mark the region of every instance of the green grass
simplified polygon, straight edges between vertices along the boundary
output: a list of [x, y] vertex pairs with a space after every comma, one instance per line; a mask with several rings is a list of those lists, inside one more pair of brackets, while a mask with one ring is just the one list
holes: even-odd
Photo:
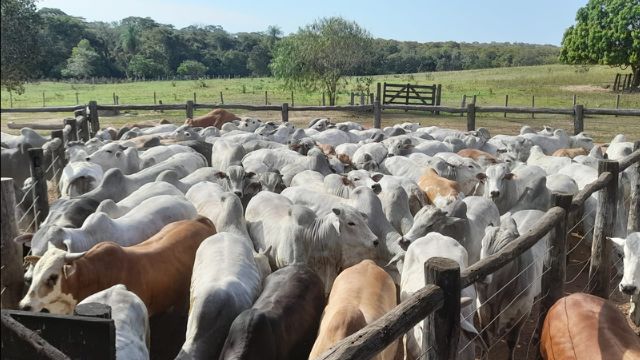
[[[375, 82], [426, 84], [442, 83], [442, 105], [460, 107], [462, 95], [477, 96], [476, 105], [504, 105], [505, 95], [509, 95], [509, 106], [530, 106], [534, 95], [536, 107], [571, 108], [574, 94], [578, 102], [588, 108], [614, 108], [617, 95], [607, 89], [620, 69], [603, 66], [595, 66], [587, 68], [564, 65], [539, 66], [376, 76], [370, 90], [375, 93]], [[281, 81], [271, 78], [239, 78], [235, 79], [216, 79], [197, 81], [155, 81], [112, 84], [76, 84], [61, 82], [44, 82], [27, 84], [23, 95], [13, 94], [13, 107], [42, 107], [42, 95], [44, 91], [46, 106], [76, 105], [76, 91], [80, 105], [94, 99], [100, 104], [113, 104], [113, 92], [119, 97], [119, 104], [152, 104], [156, 92], [156, 98], [166, 104], [191, 101], [195, 92], [198, 103], [219, 103], [222, 91], [225, 103], [265, 104], [265, 90], [270, 104], [291, 103], [291, 90], [285, 89]], [[488, 126], [496, 133], [515, 133], [524, 123], [536, 126], [549, 125], [571, 129], [572, 122], [569, 116], [537, 115], [535, 119], [525, 114], [508, 115], [505, 119], [502, 114], [478, 114], [477, 126]], [[598, 141], [606, 141], [619, 132], [623, 132], [633, 139], [640, 139], [640, 120], [629, 117], [590, 117], [585, 120], [585, 130], [593, 134]], [[384, 111], [383, 124], [405, 121], [413, 121], [456, 128], [466, 128], [464, 118], [446, 115], [434, 117], [421, 113], [397, 111]], [[165, 118], [179, 122], [184, 120], [184, 112], [130, 112], [128, 117], [101, 117], [101, 124], [121, 125], [128, 122]], [[349, 120], [372, 124], [372, 114], [334, 113], [301, 113], [291, 113], [290, 120], [302, 124], [315, 116], [328, 116], [336, 121]], [[2, 114], [3, 132], [8, 121], [36, 121], [62, 118], [68, 114]], [[321, 92], [309, 92], [294, 90], [294, 101], [296, 105], [319, 105], [322, 97]], [[640, 108], [640, 93], [620, 95], [620, 108]], [[346, 104], [350, 101], [349, 91], [356, 90], [355, 79], [347, 79], [345, 90], [338, 95], [338, 104]], [[265, 119], [279, 119], [279, 112], [263, 112], [255, 113], [238, 111], [238, 115], [255, 116]], [[10, 106], [9, 93], [3, 90], [0, 94], [2, 109]], [[198, 110], [195, 115], [203, 114], [206, 110]]]

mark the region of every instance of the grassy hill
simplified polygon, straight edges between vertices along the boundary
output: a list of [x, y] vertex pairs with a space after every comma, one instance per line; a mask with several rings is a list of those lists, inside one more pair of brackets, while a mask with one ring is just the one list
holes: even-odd
[[[578, 103], [590, 107], [615, 108], [616, 94], [609, 90], [615, 75], [620, 69], [603, 66], [581, 67], [562, 65], [541, 66], [374, 76], [370, 89], [375, 92], [375, 82], [426, 84], [442, 83], [442, 105], [460, 106], [462, 95], [475, 96], [477, 105], [504, 105], [505, 95], [509, 95], [509, 106], [530, 106], [534, 95], [536, 107], [551, 107], [570, 108], [575, 94]], [[21, 95], [13, 94], [13, 107], [41, 107], [44, 92], [46, 106], [76, 104], [76, 92], [81, 105], [93, 99], [102, 104], [113, 104], [113, 92], [118, 96], [120, 104], [152, 104], [156, 92], [156, 99], [166, 103], [183, 103], [193, 98], [195, 92], [198, 103], [219, 103], [221, 91], [226, 103], [265, 104], [265, 90], [270, 104], [291, 103], [291, 90], [283, 88], [282, 83], [272, 78], [238, 78], [189, 81], [155, 81], [112, 84], [76, 84], [60, 82], [44, 82], [27, 84], [25, 93]], [[526, 114], [509, 115], [506, 119], [500, 114], [479, 114], [478, 126], [491, 126], [495, 131], [514, 132], [525, 122], [538, 127], [544, 124], [571, 129], [571, 120], [567, 116], [538, 115], [535, 120]], [[611, 135], [623, 131], [633, 138], [640, 138], [640, 119], [605, 117], [596, 117], [585, 122], [585, 130], [593, 133], [600, 140], [604, 141]], [[447, 116], [431, 117], [422, 113], [412, 113], [385, 111], [383, 118], [384, 123], [428, 120], [430, 124], [464, 128], [465, 124], [459, 116]], [[356, 114], [336, 113], [324, 114], [292, 113], [291, 120], [303, 122], [314, 116], [329, 116], [336, 120], [352, 120], [370, 123], [372, 116], [368, 114]], [[111, 119], [114, 125], [141, 119], [156, 119], [162, 117], [179, 121], [185, 118], [183, 112], [166, 112], [161, 115], [151, 112], [136, 114], [138, 119]], [[295, 105], [318, 105], [321, 101], [321, 92], [308, 92], [294, 89], [293, 93]], [[640, 108], [640, 94], [621, 94], [620, 108]], [[345, 90], [338, 95], [338, 104], [346, 104], [350, 99], [349, 92], [356, 89], [355, 77], [346, 80]], [[2, 119], [3, 126], [8, 121], [49, 118], [43, 115], [3, 114]], [[239, 113], [243, 115], [257, 116], [268, 119], [279, 119], [279, 113]], [[1, 108], [8, 108], [10, 104], [9, 92], [1, 91]], [[52, 115], [59, 118], [65, 115]]]

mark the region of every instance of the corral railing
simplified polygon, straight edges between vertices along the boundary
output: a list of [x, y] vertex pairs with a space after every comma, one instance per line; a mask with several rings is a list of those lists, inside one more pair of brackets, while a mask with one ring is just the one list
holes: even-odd
[[[605, 298], [610, 298], [609, 287], [612, 279], [610, 275], [611, 265], [610, 257], [611, 245], [605, 238], [612, 235], [618, 191], [618, 174], [634, 164], [640, 173], [640, 141], [636, 141], [633, 153], [619, 162], [604, 160], [599, 161], [599, 178], [574, 196], [554, 194], [553, 199], [555, 206], [548, 210], [534, 227], [511, 242], [498, 252], [479, 261], [460, 272], [456, 265], [446, 259], [434, 258], [425, 263], [425, 277], [427, 285], [385, 315], [364, 328], [339, 342], [321, 356], [322, 360], [368, 359], [381, 351], [421, 321], [425, 321], [424, 352], [420, 358], [435, 359], [450, 359], [456, 357], [460, 317], [460, 290], [492, 274], [530, 249], [547, 234], [551, 235], [544, 258], [543, 272], [536, 281], [541, 280], [541, 294], [535, 302], [539, 304], [538, 323], [530, 342], [539, 340], [539, 333], [546, 314], [550, 307], [565, 294], [566, 274], [567, 238], [571, 230], [567, 231], [569, 215], [582, 207], [587, 199], [596, 191], [600, 191], [595, 221], [588, 283], [583, 291]], [[640, 205], [639, 185], [638, 181], [632, 186], [631, 205], [628, 226], [629, 231], [639, 231], [640, 219], [638, 212]], [[479, 329], [478, 339], [496, 317], [485, 328]], [[493, 344], [487, 344], [489, 350], [498, 343], [500, 339]], [[537, 351], [537, 344], [533, 344], [533, 352]], [[512, 302], [516, 300], [521, 294], [517, 294]]]

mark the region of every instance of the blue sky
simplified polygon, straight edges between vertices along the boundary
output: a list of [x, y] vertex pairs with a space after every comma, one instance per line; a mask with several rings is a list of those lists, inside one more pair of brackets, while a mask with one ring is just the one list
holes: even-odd
[[40, 0], [36, 6], [59, 8], [69, 14], [83, 17], [90, 21], [116, 21], [128, 16], [150, 17], [161, 23], [168, 23], [180, 28], [194, 24], [210, 25], [220, 25], [229, 32], [262, 31], [270, 25], [279, 25], [286, 35], [321, 17], [338, 15], [357, 22], [371, 32], [374, 37], [425, 42], [433, 41], [488, 42], [520, 42], [559, 45], [565, 29], [574, 23], [575, 15], [578, 8], [586, 4], [588, 0], [494, 0], [472, 1], [457, 0], [389, 1], [382, 2], [357, 0], [316, 0], [312, 1], [292, 0], [251, 1], [245, 0], [218, 1], [190, 0], [173, 1], [163, 0], [112, 0], [108, 1], [74, 0]]

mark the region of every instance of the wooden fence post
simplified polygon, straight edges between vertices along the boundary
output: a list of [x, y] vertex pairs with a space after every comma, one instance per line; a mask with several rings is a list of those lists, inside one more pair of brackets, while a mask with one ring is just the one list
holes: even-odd
[[325, 94], [326, 93], [322, 92], [322, 106], [325, 106], [326, 103], [325, 98]]
[[46, 178], [44, 173], [43, 154], [43, 148], [30, 148], [28, 152], [31, 162], [31, 174], [35, 183], [34, 187], [36, 198], [34, 206], [37, 215], [35, 220], [36, 224], [36, 228], [41, 224], [48, 215], [49, 211], [49, 207], [47, 185]]
[[[509, 95], [507, 93], [505, 96], [505, 108], [509, 107], [508, 106]], [[504, 117], [505, 118], [507, 117], [507, 113], [505, 110], [503, 118]]]
[[381, 93], [381, 84], [377, 82], [377, 90], [376, 94], [377, 94], [373, 104], [374, 116], [374, 127], [380, 129], [381, 127], [381, 114], [382, 112], [380, 95]]
[[350, 105], [354, 105], [354, 99], [355, 95], [354, 92], [351, 92], [350, 95]]
[[68, 125], [72, 128], [71, 129], [69, 133], [68, 139], [66, 139], [67, 143], [69, 141], [75, 141], [78, 139], [77, 136], [77, 119], [68, 118], [64, 120], [64, 126]]
[[15, 203], [14, 182], [12, 178], [8, 178], [2, 177], [0, 185], [1, 196], [0, 199], [0, 217], [2, 225], [0, 228], [0, 256], [2, 265], [1, 278], [1, 283], [0, 308], [5, 309], [17, 309], [20, 300], [22, 296], [24, 282], [23, 277], [23, 255], [22, 246], [12, 240], [18, 235], [18, 229], [15, 214], [16, 205]]
[[79, 126], [78, 131], [78, 135], [79, 139], [85, 142], [89, 140], [90, 138], [89, 124], [89, 120], [83, 116], [81, 116], [76, 118], [76, 122]]
[[[634, 232], [640, 231], [640, 162], [632, 166], [636, 168], [634, 170], [636, 173], [636, 180], [635, 184], [631, 184], [631, 190], [630, 208], [627, 229], [627, 234]], [[640, 295], [632, 296], [631, 301], [633, 304], [629, 315], [632, 321], [636, 326], [640, 326]], [[634, 142], [634, 151], [640, 150], [640, 140]]]
[[[619, 94], [617, 94], [616, 97], [616, 104], [615, 106], [616, 110], [619, 109], [620, 99], [621, 95]], [[618, 115], [615, 115], [615, 117], [618, 117]]]
[[89, 102], [89, 113], [91, 126], [90, 133], [90, 137], [92, 137], [100, 130], [99, 117], [97, 106], [97, 102], [93, 100]]
[[619, 164], [617, 161], [605, 160], [599, 160], [598, 167], [598, 171], [599, 175], [605, 172], [610, 172], [613, 176], [605, 188], [600, 191], [599, 196], [594, 227], [588, 285], [587, 290], [588, 293], [607, 299], [609, 298], [610, 264], [609, 260], [611, 249], [611, 244], [605, 237], [612, 236], [614, 227], [614, 220], [617, 216], [617, 197]]
[[195, 91], [193, 94], [193, 100], [194, 104], [197, 103], [197, 96]]
[[92, 302], [90, 303], [85, 303], [77, 305], [74, 309], [73, 315], [77, 316], [81, 316], [97, 318], [110, 319], [112, 318], [112, 311], [111, 306], [105, 304]]
[[157, 96], [155, 90], [154, 92], [154, 96], [153, 94], [154, 101], [154, 105], [157, 104]]
[[620, 76], [619, 72], [615, 77], [613, 87], [613, 91], [618, 91]]
[[192, 119], [194, 115], [194, 104], [192, 100], [188, 100], [186, 103], [186, 117], [190, 119]]
[[[461, 104], [461, 108], [465, 108], [466, 106], [466, 100], [467, 96], [463, 94]], [[461, 111], [460, 116], [461, 117], [465, 116], [464, 115]]]
[[360, 105], [365, 105], [365, 94], [362, 92], [361, 91], [360, 98]]
[[[436, 106], [440, 106], [441, 104], [441, 98], [442, 86], [441, 84], [437, 84], [436, 91], [436, 95], [435, 104]], [[438, 109], [436, 112], [435, 110], [435, 115], [439, 115], [440, 113], [440, 111]]]
[[269, 91], [265, 90], [265, 105], [268, 105], [268, 92]]
[[291, 94], [291, 106], [295, 106], [294, 97], [294, 92], [292, 89]]
[[574, 106], [574, 135], [576, 135], [584, 131], [584, 106], [579, 104]]
[[42, 94], [42, 105], [43, 103], [42, 107], [43, 107], [47, 106], [45, 104], [45, 91], [43, 91]]
[[78, 92], [75, 92], [76, 104], [77, 105], [79, 105], [79, 101]]
[[471, 131], [475, 130], [475, 122], [476, 118], [475, 103], [471, 103], [467, 105], [467, 131]]
[[223, 106], [224, 102], [223, 93], [224, 92], [220, 91], [220, 102]]
[[457, 358], [457, 348], [460, 330], [460, 296], [461, 292], [459, 264], [453, 260], [445, 258], [434, 257], [427, 260], [424, 265], [425, 279], [425, 284], [434, 284], [438, 286], [443, 290], [444, 296], [444, 302], [442, 308], [431, 314], [425, 319], [424, 324], [423, 348], [428, 350], [425, 355], [425, 359], [436, 360], [447, 360]]
[[[535, 108], [535, 95], [532, 95], [532, 109]], [[535, 118], [535, 113], [533, 112], [532, 111], [531, 116], [532, 119]]]
[[288, 107], [288, 103], [283, 103], [282, 106], [282, 122], [288, 122], [288, 114], [289, 110]]
[[539, 339], [544, 320], [548, 311], [556, 301], [564, 296], [564, 292], [566, 277], [566, 246], [568, 217], [573, 197], [573, 195], [569, 195], [557, 193], [553, 193], [553, 202], [554, 206], [559, 206], [565, 210], [564, 215], [556, 224], [553, 234], [548, 245], [549, 250], [544, 259], [544, 264], [543, 275], [541, 281], [541, 295], [543, 298], [540, 304], [538, 324], [534, 339]]

